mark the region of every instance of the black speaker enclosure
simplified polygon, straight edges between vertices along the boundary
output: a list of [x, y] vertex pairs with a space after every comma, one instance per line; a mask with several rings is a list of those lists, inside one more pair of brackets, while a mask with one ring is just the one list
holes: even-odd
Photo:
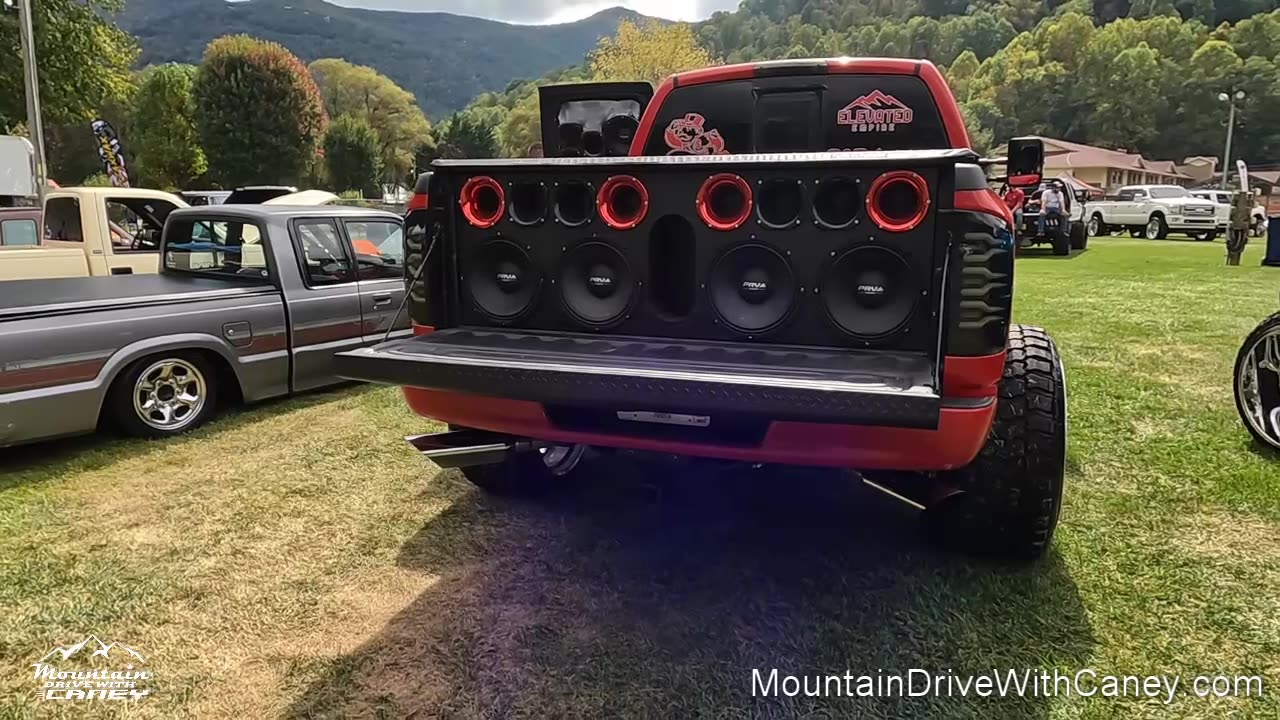
[[[436, 162], [438, 194], [456, 201], [437, 205], [448, 214], [441, 257], [455, 269], [442, 275], [449, 284], [441, 327], [511, 327], [535, 332], [594, 333], [606, 331], [612, 336], [744, 342], [807, 347], [880, 348], [936, 355], [942, 338], [941, 306], [951, 233], [955, 179], [954, 161], [938, 153], [872, 153], [865, 154], [608, 158], [559, 158]], [[858, 324], [828, 310], [829, 274], [842, 256], [867, 244], [886, 248], [907, 264], [916, 299], [903, 323]], [[884, 173], [910, 169], [926, 182], [933, 202], [924, 220], [910, 231], [891, 233], [878, 228], [862, 202], [851, 224], [836, 230], [814, 223], [813, 199], [823, 179], [842, 176], [864, 191]], [[721, 260], [743, 246], [760, 246], [787, 260], [795, 292], [788, 309], [744, 320], [723, 302], [714, 303], [713, 271]], [[500, 238], [524, 249], [540, 282], [540, 294], [525, 314], [482, 312], [472, 298], [464, 267], [479, 246]], [[575, 249], [589, 243], [606, 244], [626, 259], [633, 287], [624, 312], [584, 312], [565, 302], [564, 271]], [[519, 226], [507, 212], [494, 228], [478, 229], [462, 218], [455, 198], [468, 177], [488, 174], [509, 188], [524, 180], [545, 183], [549, 196], [545, 222], [530, 226]], [[753, 190], [754, 204], [747, 222], [732, 230], [712, 230], [699, 215], [695, 199], [709, 177], [726, 173], [741, 177]], [[646, 189], [649, 207], [638, 220], [613, 227], [597, 216], [601, 188], [617, 176], [630, 176]], [[798, 187], [780, 226], [763, 223], [764, 187]], [[570, 228], [556, 197], [568, 186], [591, 199], [588, 219]], [[792, 293], [770, 278], [770, 292]]]

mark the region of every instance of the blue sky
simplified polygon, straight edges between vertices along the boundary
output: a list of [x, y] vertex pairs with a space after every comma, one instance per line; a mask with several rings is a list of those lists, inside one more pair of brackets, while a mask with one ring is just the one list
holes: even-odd
[[386, 10], [447, 12], [519, 23], [540, 23], [567, 22], [583, 18], [601, 10], [620, 5], [644, 14], [676, 20], [702, 20], [716, 10], [735, 10], [739, 0], [329, 0], [343, 6]]

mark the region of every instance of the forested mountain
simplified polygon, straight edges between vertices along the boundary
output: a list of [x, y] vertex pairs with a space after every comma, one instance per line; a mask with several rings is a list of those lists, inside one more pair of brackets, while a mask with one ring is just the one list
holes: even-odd
[[[1217, 99], [1222, 92], [1244, 91], [1247, 97], [1238, 107], [1235, 154], [1256, 162], [1280, 162], [1280, 0], [861, 0], [745, 0], [736, 12], [719, 13], [696, 27], [698, 41], [721, 62], [738, 62], [792, 57], [867, 56], [924, 57], [943, 67], [960, 101], [976, 143], [985, 149], [1014, 135], [1032, 133], [1141, 152], [1151, 158], [1179, 160], [1193, 154], [1219, 154], [1224, 140], [1227, 106]], [[506, 96], [481, 96], [473, 105], [477, 111], [494, 117], [494, 107], [514, 108], [530, 90], [516, 84]]]
[[503, 90], [515, 78], [535, 77], [552, 69], [579, 63], [600, 37], [612, 34], [621, 20], [640, 16], [617, 7], [578, 22], [551, 26], [522, 26], [441, 13], [398, 13], [344, 8], [318, 0], [251, 0], [231, 3], [224, 0], [127, 0], [118, 22], [137, 38], [142, 50], [142, 65], [169, 61], [198, 62], [208, 42], [221, 35], [244, 33], [283, 44], [306, 62], [331, 56], [374, 67], [414, 94], [426, 112], [438, 116], [459, 109], [482, 92]]

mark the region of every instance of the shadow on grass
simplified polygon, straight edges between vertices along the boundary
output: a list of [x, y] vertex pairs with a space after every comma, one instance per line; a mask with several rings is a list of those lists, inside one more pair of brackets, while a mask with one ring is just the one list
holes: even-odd
[[614, 463], [592, 467], [595, 482], [544, 503], [504, 501], [459, 489], [457, 474], [441, 474], [426, 492], [458, 499], [403, 546], [398, 563], [439, 579], [355, 652], [328, 663], [307, 688], [298, 687], [293, 717], [602, 717], [891, 716], [982, 717], [1046, 717], [1049, 701], [1043, 697], [963, 698], [752, 697], [752, 669], [797, 676], [902, 673], [911, 668], [965, 674], [1004, 668], [1081, 667], [1095, 644], [1074, 584], [1056, 553], [1032, 568], [1006, 569], [934, 550], [920, 541], [913, 514], [841, 474], [811, 471], [714, 475]]
[[0, 448], [0, 490], [22, 483], [38, 482], [55, 478], [69, 472], [85, 472], [100, 469], [123, 458], [179, 450], [184, 443], [203, 441], [216, 434], [249, 425], [273, 414], [300, 410], [375, 389], [372, 385], [345, 384], [298, 395], [276, 398], [246, 406], [242, 405], [222, 408], [208, 424], [183, 436], [160, 440], [151, 440], [123, 437], [102, 426], [96, 434], [41, 442], [9, 448]]

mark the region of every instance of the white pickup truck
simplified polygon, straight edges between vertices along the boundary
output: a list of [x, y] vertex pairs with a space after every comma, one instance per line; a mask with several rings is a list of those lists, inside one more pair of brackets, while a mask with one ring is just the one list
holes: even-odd
[[[1199, 189], [1190, 191], [1194, 197], [1215, 202], [1217, 213], [1217, 228], [1219, 232], [1225, 234], [1230, 222], [1232, 192], [1226, 190]], [[1265, 234], [1267, 226], [1266, 210], [1259, 204], [1253, 207], [1250, 213], [1252, 234], [1259, 237]]]
[[1194, 197], [1186, 188], [1173, 185], [1135, 185], [1122, 187], [1112, 197], [1089, 204], [1088, 233], [1092, 236], [1101, 236], [1116, 230], [1128, 230], [1132, 237], [1145, 237], [1152, 240], [1165, 238], [1169, 232], [1183, 233], [1199, 240], [1211, 240], [1218, 235], [1217, 209], [1214, 202]]

